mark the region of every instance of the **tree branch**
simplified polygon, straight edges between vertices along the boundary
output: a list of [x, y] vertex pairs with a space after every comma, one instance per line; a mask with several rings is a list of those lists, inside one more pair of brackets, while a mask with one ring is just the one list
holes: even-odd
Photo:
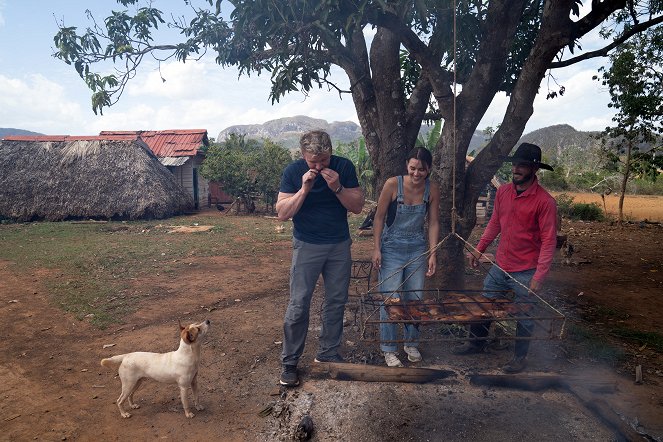
[[554, 69], [569, 66], [588, 59], [607, 56], [609, 52], [623, 43], [631, 37], [644, 31], [653, 26], [663, 23], [663, 16], [659, 16], [648, 21], [640, 23], [630, 28], [610, 44], [598, 50], [588, 52], [570, 59], [551, 63], [550, 69]]

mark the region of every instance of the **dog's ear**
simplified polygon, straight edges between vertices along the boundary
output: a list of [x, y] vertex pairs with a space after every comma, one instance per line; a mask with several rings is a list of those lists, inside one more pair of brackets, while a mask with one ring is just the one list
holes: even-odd
[[192, 327], [187, 329], [187, 330], [182, 332], [182, 337], [187, 344], [191, 344], [195, 342], [198, 337], [199, 333], [199, 329], [196, 327]]
[[186, 328], [181, 325], [181, 322], [178, 318], [178, 323], [180, 331], [184, 330]]

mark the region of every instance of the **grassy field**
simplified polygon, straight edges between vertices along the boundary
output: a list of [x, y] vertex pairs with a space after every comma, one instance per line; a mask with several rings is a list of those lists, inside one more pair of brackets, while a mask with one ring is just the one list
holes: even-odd
[[[626, 195], [624, 201], [624, 220], [637, 221], [645, 220], [663, 222], [663, 196], [641, 195]], [[607, 212], [606, 215], [610, 218], [617, 218], [619, 196], [614, 193], [605, 197], [605, 205], [600, 195], [593, 193], [565, 192], [553, 192], [553, 196], [557, 197], [559, 194], [564, 193], [574, 198], [574, 203], [596, 203]]]
[[[260, 253], [269, 250], [274, 242], [290, 240], [290, 224], [284, 224], [285, 232], [276, 232], [274, 220], [261, 217], [198, 217], [176, 217], [160, 222], [56, 223], [44, 222], [0, 225], [0, 260], [7, 260], [23, 271], [39, 271], [55, 301], [65, 310], [74, 314], [80, 319], [87, 316], [99, 328], [120, 320], [136, 308], [125, 295], [132, 279], [155, 273], [163, 275], [174, 273], [184, 260], [190, 257], [223, 256], [243, 256], [247, 251]], [[173, 226], [191, 226], [194, 221], [198, 225], [214, 226], [208, 231], [190, 234], [169, 233]]]

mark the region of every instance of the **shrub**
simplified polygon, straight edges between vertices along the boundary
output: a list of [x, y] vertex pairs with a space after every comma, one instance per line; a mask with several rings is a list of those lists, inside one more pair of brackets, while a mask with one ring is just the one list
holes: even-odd
[[571, 209], [573, 205], [573, 197], [565, 193], [561, 193], [563, 194], [558, 195], [556, 199], [558, 214], [562, 215], [560, 216], [570, 217], [571, 213]]
[[556, 199], [558, 214], [564, 217], [578, 220], [589, 221], [599, 221], [604, 219], [604, 214], [599, 204], [595, 203], [573, 203], [573, 197], [563, 192], [562, 194], [558, 195]]
[[575, 219], [586, 221], [599, 221], [604, 219], [604, 215], [602, 210], [599, 204], [595, 203], [575, 203], [571, 205], [570, 218]]
[[628, 184], [628, 191], [634, 194], [653, 195], [663, 195], [663, 179], [658, 179], [655, 181], [640, 179], [635, 179]]

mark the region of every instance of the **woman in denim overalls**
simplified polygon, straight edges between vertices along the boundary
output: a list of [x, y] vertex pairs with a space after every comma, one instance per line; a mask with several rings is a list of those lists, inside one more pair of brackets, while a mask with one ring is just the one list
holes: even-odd
[[[435, 251], [427, 255], [427, 250], [432, 250], [438, 242], [439, 228], [439, 188], [428, 180], [432, 163], [432, 154], [426, 148], [417, 148], [409, 156], [406, 163], [407, 175], [388, 178], [380, 195], [373, 225], [375, 243], [373, 257], [373, 264], [379, 271], [380, 290], [387, 296], [409, 300], [421, 299], [425, 276], [432, 276], [436, 269], [436, 258]], [[403, 365], [397, 355], [397, 323], [381, 323], [381, 349], [384, 353], [386, 365], [393, 367]], [[404, 349], [410, 362], [420, 362], [422, 358], [417, 346], [419, 333], [418, 327], [411, 324], [404, 324]], [[387, 311], [381, 306], [380, 316], [382, 320], [388, 320]], [[428, 219], [428, 236], [424, 229]]]

